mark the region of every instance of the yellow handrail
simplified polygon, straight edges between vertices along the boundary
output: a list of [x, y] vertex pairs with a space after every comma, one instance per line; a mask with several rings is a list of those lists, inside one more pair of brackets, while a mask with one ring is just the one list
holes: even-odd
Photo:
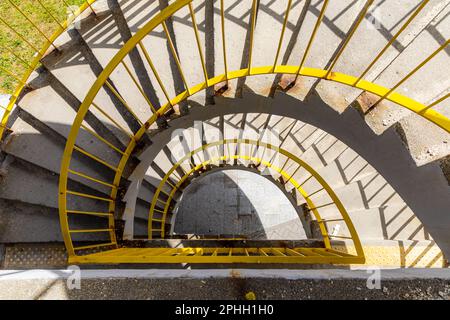
[[[155, 107], [156, 111], [148, 120], [143, 119], [141, 128], [133, 134], [118, 164], [114, 166], [115, 172], [114, 181], [108, 182], [116, 187], [120, 184], [125, 167], [138, 142], [144, 135], [149, 127], [171, 110], [175, 106], [197, 92], [225, 81], [248, 76], [272, 74], [291, 74], [296, 76], [304, 76], [333, 81], [372, 93], [393, 102], [418, 114], [450, 133], [450, 120], [430, 107], [386, 87], [367, 81], [362, 78], [333, 71], [306, 67], [305, 64], [308, 53], [324, 15], [329, 0], [325, 0], [307, 47], [303, 55], [299, 66], [289, 65], [252, 66], [251, 53], [253, 49], [253, 35], [256, 24], [257, 7], [253, 1], [250, 27], [250, 45], [249, 62], [247, 68], [231, 71], [227, 68], [225, 40], [224, 12], [223, 1], [221, 1], [222, 37], [224, 53], [225, 73], [213, 76], [209, 75], [205, 81], [188, 88], [174, 97], [170, 97], [159, 74], [158, 73], [142, 40], [157, 27], [162, 26], [164, 28], [165, 22], [177, 12], [190, 4], [193, 0], [179, 0], [174, 2], [153, 17], [135, 34], [123, 46], [111, 60], [97, 79], [87, 94], [78, 111], [67, 140], [61, 166], [59, 193], [59, 205], [61, 226], [66, 246], [71, 257], [75, 257], [74, 248], [69, 231], [69, 224], [67, 216], [67, 181], [70, 168], [71, 157], [73, 150], [77, 148], [75, 144], [85, 116], [91, 106], [95, 106], [94, 101], [99, 91], [107, 82], [111, 74], [132, 50], [139, 48], [146, 60], [167, 100], [165, 104]], [[344, 50], [361, 21], [359, 20], [342, 45]], [[117, 188], [112, 188], [109, 199], [117, 199]], [[108, 212], [115, 212], [115, 202], [111, 200]], [[114, 218], [109, 217], [109, 229], [114, 229]], [[116, 243], [115, 234], [111, 232], [111, 243]], [[415, 68], [408, 76], [413, 74], [419, 69]], [[172, 49], [173, 58], [176, 58], [175, 54]], [[178, 68], [182, 67], [178, 60]], [[339, 52], [338, 57], [343, 53]]]
[[168, 199], [163, 201], [164, 205], [162, 216], [160, 220], [161, 225], [160, 234], [163, 239], [165, 235], [165, 224], [171, 203], [176, 193], [188, 178], [194, 173], [202, 169], [207, 165], [220, 161], [233, 160], [247, 160], [264, 165], [274, 170], [284, 177], [286, 181], [294, 186], [304, 198], [307, 203], [308, 207], [313, 213], [319, 225], [323, 239], [326, 248], [331, 248], [330, 238], [337, 237], [330, 235], [318, 210], [321, 206], [316, 206], [311, 199], [312, 195], [305, 191], [303, 186], [310, 178], [314, 178], [323, 187], [319, 190], [325, 190], [331, 199], [337, 210], [341, 215], [342, 219], [346, 224], [351, 236], [347, 238], [352, 240], [357, 252], [358, 256], [363, 257], [364, 256], [358, 235], [349, 216], [342, 203], [327, 182], [307, 163], [291, 153], [281, 148], [268, 143], [255, 140], [243, 139], [226, 139], [205, 144], [198, 148], [187, 153], [175, 163], [162, 179], [153, 197], [149, 212], [148, 227], [148, 237], [152, 240], [154, 214], [160, 195], [171, 176], [180, 166], [195, 155], [214, 147], [232, 144], [257, 146], [272, 150], [286, 157], [290, 160], [297, 164], [298, 168], [304, 168], [311, 176], [301, 184], [292, 177], [296, 174], [290, 174], [274, 164], [259, 157], [240, 154], [230, 155], [230, 154], [212, 158], [195, 165], [173, 186], [171, 191], [168, 195]]

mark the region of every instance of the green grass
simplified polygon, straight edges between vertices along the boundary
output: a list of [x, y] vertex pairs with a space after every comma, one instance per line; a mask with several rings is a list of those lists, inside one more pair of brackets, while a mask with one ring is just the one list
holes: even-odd
[[[28, 62], [32, 62], [34, 51], [29, 46], [2, 23], [0, 21], [0, 66], [21, 78], [28, 67], [5, 48], [13, 50], [19, 57]], [[8, 0], [0, 0], [0, 16], [5, 20], [19, 33], [38, 49], [41, 49], [46, 40], [23, 16], [23, 15], [10, 4]], [[48, 38], [59, 28], [58, 23], [40, 6], [38, 1], [34, 0], [10, 0], [15, 4], [40, 28]], [[60, 23], [66, 20], [68, 15], [65, 3], [72, 5], [80, 5], [86, 1], [82, 0], [40, 0], [45, 6]], [[12, 77], [0, 69], [0, 93], [12, 93], [19, 83]]]

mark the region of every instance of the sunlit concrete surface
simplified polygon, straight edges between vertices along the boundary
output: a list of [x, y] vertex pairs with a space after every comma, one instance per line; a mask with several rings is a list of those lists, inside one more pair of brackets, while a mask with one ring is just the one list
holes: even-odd
[[[127, 167], [119, 193], [120, 207], [115, 218], [125, 221], [124, 239], [147, 238], [149, 211], [156, 188], [173, 162], [166, 153], [170, 153], [171, 134], [176, 130], [190, 130], [196, 120], [203, 120], [202, 126], [229, 129], [244, 129], [245, 138], [254, 137], [255, 128], [266, 127], [283, 133], [283, 146], [294, 154], [307, 160], [327, 181], [343, 202], [363, 242], [377, 241], [380, 245], [366, 251], [378, 257], [387, 250], [395, 253], [395, 264], [401, 266], [446, 266], [450, 253], [449, 176], [442, 173], [441, 164], [449, 157], [450, 139], [448, 133], [406, 109], [385, 101], [364, 115], [374, 98], [356, 89], [324, 80], [300, 77], [290, 90], [283, 90], [293, 77], [265, 75], [236, 79], [229, 82], [229, 89], [221, 96], [215, 95], [212, 88], [198, 93], [176, 107], [190, 113], [170, 115], [168, 127], [160, 130], [153, 123], [148, 132], [148, 140], [142, 142]], [[86, 10], [80, 28], [67, 31], [55, 42], [59, 50], [49, 52], [41, 62], [42, 66], [29, 79], [29, 88], [22, 93], [7, 125], [11, 128], [2, 144], [0, 172], [0, 244], [62, 242], [58, 211], [59, 177], [62, 157], [68, 136], [80, 105], [98, 77], [122, 45], [170, 1], [98, 0], [93, 7], [97, 16]], [[302, 219], [304, 199], [284, 196], [292, 190], [280, 190], [274, 184], [280, 176], [273, 175], [270, 182], [246, 172], [244, 176], [222, 173], [222, 177], [206, 176], [183, 195], [175, 225], [174, 233], [221, 234], [269, 239], [301, 239], [306, 236], [313, 238]], [[367, 75], [367, 80], [391, 87], [448, 38], [450, 29], [450, 0], [431, 0], [424, 10], [394, 43]], [[376, 0], [333, 70], [356, 76], [365, 68], [420, 4], [421, 0], [393, 1]], [[331, 1], [304, 66], [325, 69], [329, 67], [360, 11], [362, 1]], [[125, 111], [123, 103], [104, 85], [94, 101], [121, 125], [134, 133], [152, 114], [146, 101], [124, 69], [116, 69], [108, 79], [133, 109], [138, 120]], [[278, 63], [298, 66], [324, 1], [296, 1], [288, 19]], [[225, 13], [228, 71], [247, 68], [250, 37], [251, 0], [225, 0]], [[286, 1], [260, 0], [253, 41], [253, 66], [272, 65], [284, 17]], [[224, 73], [219, 1], [197, 1], [193, 3], [209, 76]], [[396, 91], [427, 105], [448, 92], [450, 79], [444, 67], [449, 65], [449, 47]], [[166, 22], [189, 85], [205, 81], [188, 11], [185, 7]], [[161, 27], [144, 38], [142, 43], [149, 51], [170, 97], [184, 90], [184, 84]], [[141, 53], [137, 50], [126, 57], [144, 91], [156, 106], [166, 102], [166, 97]], [[83, 123], [121, 150], [125, 150], [129, 139], [116, 124], [91, 108]], [[77, 138], [76, 144], [109, 163], [118, 164], [122, 156], [82, 128]], [[99, 163], [74, 153], [70, 161], [71, 168], [102, 181], [111, 181], [112, 172]], [[110, 187], [71, 174], [70, 187], [82, 192], [109, 196]], [[97, 201], [78, 199], [67, 204], [70, 209], [109, 213], [108, 205]], [[71, 226], [76, 229], [95, 229], [105, 221], [81, 217]], [[337, 236], [347, 229], [339, 222], [329, 226], [329, 231]], [[447, 99], [434, 108], [441, 113], [450, 116]], [[82, 240], [106, 240], [97, 234], [79, 235]], [[317, 203], [325, 206], [327, 199], [319, 192], [314, 196]], [[66, 297], [77, 296], [66, 292], [61, 284], [53, 288]], [[36, 289], [29, 297], [44, 297], [47, 291]], [[326, 206], [322, 211], [332, 217], [334, 211]], [[210, 142], [214, 137], [206, 136], [196, 140]], [[8, 102], [6, 96], [0, 98], [0, 105]], [[19, 254], [12, 260], [19, 261], [24, 257]], [[394, 242], [394, 249], [385, 249]], [[40, 251], [28, 248], [39, 256]]]
[[255, 173], [243, 170], [227, 170], [214, 172], [194, 182], [184, 193], [175, 218], [174, 232], [180, 234], [217, 235], [242, 236], [260, 239], [305, 239], [306, 235], [297, 212], [292, 204], [280, 189], [269, 180]]

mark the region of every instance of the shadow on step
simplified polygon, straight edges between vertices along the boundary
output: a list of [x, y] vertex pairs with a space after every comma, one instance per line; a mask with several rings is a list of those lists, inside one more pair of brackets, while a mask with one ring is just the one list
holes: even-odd
[[270, 181], [259, 174], [242, 170], [234, 169], [212, 171], [194, 180], [183, 192], [182, 198], [175, 212], [173, 233], [178, 234], [188, 234], [208, 236], [223, 235], [229, 235], [234, 238], [261, 239], [305, 239], [310, 232], [304, 230], [310, 228], [305, 225], [304, 219], [299, 219], [303, 214], [299, 208], [295, 208], [280, 189]]
[[[385, 239], [413, 239], [418, 233], [424, 233], [426, 240], [429, 233], [446, 255], [450, 257], [450, 241], [448, 237], [450, 198], [448, 194], [448, 185], [438, 163], [432, 163], [418, 167], [400, 138], [395, 127], [388, 128], [382, 135], [375, 134], [365, 123], [358, 112], [352, 108], [347, 108], [341, 115], [333, 110], [317, 95], [311, 95], [307, 101], [301, 101], [288, 94], [277, 92], [273, 99], [258, 95], [247, 89], [242, 99], [216, 97], [216, 104], [205, 107], [192, 101], [189, 115], [171, 120], [169, 128], [152, 136], [153, 145], [141, 154], [141, 165], [148, 166], [149, 159], [153, 159], [162, 147], [170, 141], [175, 130], [193, 127], [195, 121], [210, 121], [217, 118], [223, 119], [224, 115], [233, 115], [258, 114], [267, 117], [266, 125], [275, 116], [299, 120], [305, 125], [317, 128], [332, 138], [327, 140], [325, 136], [310, 130], [303, 131], [298, 126], [294, 131], [286, 130], [291, 136], [293, 141], [297, 141], [299, 151], [307, 151], [302, 146], [303, 141], [314, 139], [321, 144], [322, 152], [317, 152], [313, 147], [308, 151], [318, 157], [336, 147], [336, 141], [344, 143], [340, 155], [353, 150], [356, 157], [345, 163], [334, 163], [339, 171], [344, 184], [353, 183], [354, 192], [361, 194], [361, 210], [379, 209], [378, 215], [383, 225]], [[374, 168], [376, 173], [364, 180], [355, 178], [366, 169], [366, 164]], [[418, 218], [423, 226], [412, 229], [414, 218]], [[326, 165], [332, 165], [335, 159], [322, 159]], [[408, 211], [400, 204], [406, 204]], [[303, 135], [298, 137], [298, 132]]]

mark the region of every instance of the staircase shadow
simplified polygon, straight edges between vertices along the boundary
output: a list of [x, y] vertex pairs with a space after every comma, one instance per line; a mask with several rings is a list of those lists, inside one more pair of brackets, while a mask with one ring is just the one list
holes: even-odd
[[[304, 102], [300, 102], [296, 99], [280, 93], [274, 93], [274, 97], [282, 102], [278, 105], [264, 102], [265, 97], [259, 97], [255, 94], [245, 92], [243, 98], [251, 97], [256, 104], [243, 111], [242, 106], [227, 106], [227, 112], [265, 112], [298, 119], [312, 124], [334, 135], [344, 142], [375, 167], [382, 177], [394, 188], [396, 193], [403, 199], [424, 224], [434, 239], [448, 258], [450, 251], [450, 244], [447, 236], [449, 223], [448, 212], [450, 201], [442, 180], [439, 166], [433, 163], [418, 168], [399, 139], [395, 128], [388, 129], [383, 135], [377, 136], [365, 125], [355, 110], [349, 109], [340, 115], [331, 110], [321, 99], [313, 94]], [[385, 222], [385, 234], [389, 237], [394, 238], [407, 227], [408, 223], [404, 223], [399, 229], [392, 231], [387, 229], [393, 220], [387, 219], [381, 209], [380, 214]], [[60, 62], [62, 66], [80, 63], [78, 53], [70, 55]], [[205, 116], [215, 115], [223, 115], [223, 110], [216, 111], [212, 105], [208, 111], [202, 110]], [[32, 144], [39, 144], [39, 139], [34, 135], [21, 134]], [[104, 48], [110, 45], [116, 48], [121, 48], [121, 43], [110, 43], [98, 41], [99, 47]], [[92, 119], [91, 124], [96, 125], [96, 130], [107, 132], [98, 119]], [[202, 118], [195, 109], [199, 107], [192, 101], [191, 116], [196, 115], [195, 119]], [[234, 17], [228, 11], [226, 17], [236, 23], [240, 21], [240, 17]], [[333, 32], [341, 35], [341, 39], [346, 36], [343, 31], [333, 28]], [[129, 8], [139, 5], [140, 1], [130, 1]], [[329, 28], [333, 27], [333, 22], [325, 19], [324, 23]], [[401, 207], [394, 217], [400, 217], [403, 211]], [[260, 5], [260, 10], [268, 10], [269, 6]], [[370, 200], [366, 198], [365, 206], [370, 207]], [[421, 230], [416, 230], [408, 236], [412, 237]], [[190, 21], [183, 19], [179, 21], [190, 25]], [[443, 37], [433, 31], [433, 36], [437, 38]], [[279, 108], [282, 103], [286, 103], [286, 108]], [[312, 12], [318, 13], [317, 9], [311, 8]], [[180, 118], [180, 123], [187, 120]], [[374, 194], [381, 192], [381, 187]], [[136, 127], [136, 123], [129, 126]], [[385, 200], [390, 200], [388, 195]], [[168, 133], [164, 132], [162, 137]]]
[[[305, 214], [299, 208], [293, 206], [281, 189], [271, 185], [273, 183], [263, 178], [271, 179], [260, 175], [254, 170], [250, 171], [244, 167], [236, 166], [231, 166], [210, 171], [195, 180], [185, 189], [173, 219], [175, 234], [191, 234], [195, 237], [212, 237], [231, 238], [283, 240], [306, 239], [308, 233], [303, 229], [308, 228], [305, 224], [300, 224], [299, 217]], [[266, 192], [268, 187], [272, 192]]]
[[[386, 194], [383, 184], [370, 191], [364, 190], [373, 187], [370, 182], [366, 185], [361, 185], [360, 193], [368, 196], [363, 205], [369, 209], [374, 198], [380, 209], [380, 217], [384, 224], [383, 233], [390, 239], [396, 239], [401, 232], [407, 229], [409, 217], [395, 229], [390, 229], [393, 221], [400, 218], [402, 214], [402, 208], [386, 217], [382, 210], [393, 196], [400, 197], [408, 206], [426, 228], [425, 239], [430, 234], [447, 257], [450, 252], [450, 245], [444, 225], [450, 225], [450, 219], [446, 213], [450, 207], [450, 202], [447, 191], [448, 187], [438, 164], [434, 163], [418, 167], [398, 136], [395, 126], [387, 130], [382, 135], [378, 136], [366, 125], [358, 112], [351, 108], [340, 114], [333, 110], [316, 95], [312, 95], [308, 100], [302, 101], [278, 91], [273, 100], [246, 90], [243, 100], [221, 97], [216, 99], [216, 104], [205, 108], [191, 101], [192, 108], [189, 116], [172, 120], [170, 128], [152, 137], [153, 145], [140, 156], [144, 167], [147, 160], [155, 156], [158, 147], [170, 141], [171, 135], [176, 128], [187, 128], [194, 125], [194, 119], [198, 121], [204, 121], [228, 114], [263, 113], [271, 114], [300, 120], [305, 123], [310, 124], [332, 135], [344, 143], [372, 166], [377, 171], [380, 178], [385, 180], [393, 189], [395, 194]], [[351, 182], [353, 178], [340, 169], [343, 180]], [[402, 239], [411, 239], [419, 232], [424, 230], [414, 230]], [[365, 169], [362, 167], [356, 167], [355, 172]], [[283, 104], [283, 108], [278, 107]]]

